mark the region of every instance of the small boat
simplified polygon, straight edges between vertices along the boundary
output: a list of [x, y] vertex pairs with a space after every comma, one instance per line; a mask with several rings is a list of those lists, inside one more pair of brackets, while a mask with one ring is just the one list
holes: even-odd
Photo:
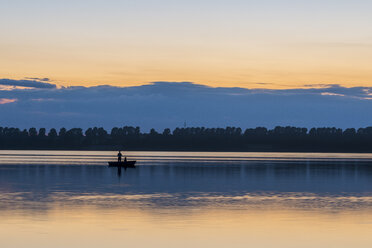
[[121, 167], [134, 168], [135, 166], [136, 161], [122, 161], [120, 162], [108, 162], [109, 167]]

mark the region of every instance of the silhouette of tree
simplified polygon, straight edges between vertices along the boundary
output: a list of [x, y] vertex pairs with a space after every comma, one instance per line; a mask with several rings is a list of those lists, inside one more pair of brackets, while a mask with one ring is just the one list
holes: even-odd
[[66, 136], [66, 131], [67, 133], [66, 128], [61, 128], [59, 132], [59, 137], [61, 137], [61, 138]]
[[86, 129], [84, 133], [81, 128], [73, 128], [69, 130], [61, 128], [58, 134], [55, 128], [50, 129], [47, 136], [45, 127], [38, 130], [34, 128], [21, 130], [13, 127], [0, 127], [0, 149], [7, 149], [37, 149], [49, 149], [53, 148], [64, 149], [114, 149], [119, 148], [153, 150], [174, 150], [245, 151], [349, 151], [372, 152], [372, 127], [361, 128], [357, 130], [352, 127], [344, 130], [333, 127], [321, 127], [309, 129], [289, 126], [284, 127], [278, 126], [270, 130], [264, 127], [250, 128], [243, 131], [240, 127], [213, 128], [199, 127], [177, 128], [172, 131], [168, 128], [164, 129], [162, 133], [158, 133], [155, 129], [151, 129], [149, 133], [141, 133], [139, 127], [125, 126], [123, 127], [114, 127], [109, 134], [103, 127], [95, 127]]
[[58, 136], [57, 133], [56, 129], [52, 128], [52, 130], [51, 128], [48, 134], [48, 136], [51, 140], [52, 139], [58, 138], [56, 137]]
[[160, 134], [156, 131], [156, 130], [152, 128], [150, 131], [150, 136], [156, 136]]
[[29, 136], [32, 137], [36, 137], [37, 136], [37, 132], [36, 128], [30, 128], [29, 131]]
[[165, 128], [167, 129], [164, 129], [163, 134], [163, 136], [167, 136], [171, 135], [171, 130], [169, 128]]
[[46, 129], [44, 128], [40, 128], [39, 131], [38, 136], [41, 137], [46, 137]]

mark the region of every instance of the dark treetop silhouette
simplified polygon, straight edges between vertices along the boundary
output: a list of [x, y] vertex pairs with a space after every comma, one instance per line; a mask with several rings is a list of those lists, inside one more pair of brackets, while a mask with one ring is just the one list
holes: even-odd
[[177, 128], [172, 131], [166, 127], [162, 133], [158, 133], [155, 129], [151, 129], [149, 133], [141, 133], [139, 127], [124, 126], [113, 128], [110, 134], [102, 128], [89, 128], [85, 132], [80, 128], [73, 128], [69, 130], [62, 128], [58, 131], [52, 127], [47, 134], [46, 128], [24, 130], [8, 127], [0, 127], [0, 149], [83, 149], [110, 150], [114, 149], [139, 150], [167, 150], [222, 151], [309, 151], [332, 152], [372, 152], [372, 127], [356, 129], [350, 128], [344, 130], [337, 128], [314, 128], [310, 129], [294, 127], [276, 127], [271, 130], [263, 127], [249, 128], [244, 131], [240, 128], [233, 127], [219, 128], [191, 127], [187, 128]]

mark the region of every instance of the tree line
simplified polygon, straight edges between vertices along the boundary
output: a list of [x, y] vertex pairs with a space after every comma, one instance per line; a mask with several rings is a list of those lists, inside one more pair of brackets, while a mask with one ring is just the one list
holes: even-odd
[[172, 131], [168, 127], [161, 132], [152, 129], [148, 132], [141, 132], [139, 127], [126, 126], [122, 127], [113, 127], [110, 133], [101, 127], [95, 127], [84, 130], [80, 128], [74, 128], [70, 129], [62, 128], [58, 130], [53, 128], [48, 131], [44, 128], [37, 129], [33, 128], [21, 130], [13, 127], [0, 127], [0, 149], [70, 149], [127, 150], [178, 150], [211, 151], [292, 151], [347, 152], [372, 152], [372, 127], [353, 129], [355, 128], [342, 129], [333, 127], [315, 128], [309, 129], [289, 126], [285, 127], [280, 126], [270, 129], [264, 127], [250, 128], [243, 130], [238, 127], [214, 128], [198, 127], [176, 128]]

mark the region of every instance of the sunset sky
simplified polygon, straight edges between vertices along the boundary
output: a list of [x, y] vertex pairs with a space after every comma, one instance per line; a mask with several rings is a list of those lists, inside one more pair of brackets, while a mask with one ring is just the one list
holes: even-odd
[[46, 78], [60, 86], [80, 85], [85, 86], [101, 85], [132, 86], [158, 81], [188, 81], [211, 86], [282, 89], [287, 88], [298, 88], [323, 84], [338, 84], [346, 87], [371, 86], [372, 67], [372, 1], [366, 0], [193, 0], [186, 1], [155, 0], [72, 0], [59, 1], [49, 0], [0, 0], [0, 78], [21, 79], [29, 77]]

